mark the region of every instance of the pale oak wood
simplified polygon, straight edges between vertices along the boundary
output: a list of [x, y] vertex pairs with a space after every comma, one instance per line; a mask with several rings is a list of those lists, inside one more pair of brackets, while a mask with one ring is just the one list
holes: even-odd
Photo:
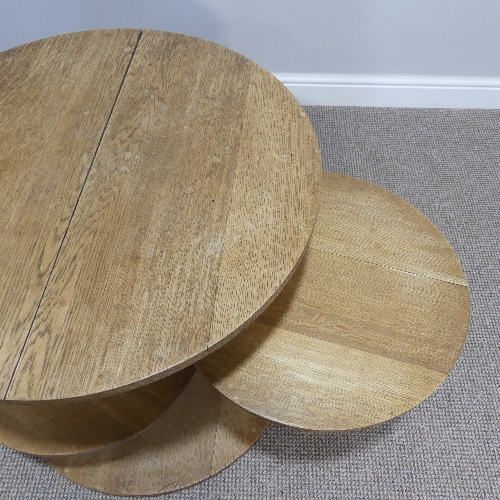
[[467, 285], [460, 263], [455, 254], [454, 250], [435, 225], [430, 222], [426, 216], [398, 196], [392, 195], [382, 188], [349, 176], [339, 177], [325, 174], [322, 215], [315, 227], [311, 243], [312, 248], [323, 250], [360, 260], [462, 285]]
[[153, 495], [175, 491], [195, 484], [217, 473], [232, 463], [252, 446], [268, 426], [267, 421], [244, 410], [220, 395], [201, 374], [196, 373], [187, 388], [164, 415], [142, 433], [130, 440], [90, 454], [65, 457], [50, 457], [45, 459], [54, 469], [67, 478], [90, 489], [116, 495]]
[[141, 385], [173, 372], [206, 355], [245, 327], [272, 301], [292, 273], [307, 244], [319, 209], [322, 159], [312, 126], [296, 99], [270, 73], [233, 51], [199, 39], [170, 33], [145, 31], [142, 35], [85, 186], [6, 398], [10, 400], [45, 400], [91, 397]]
[[0, 400], [0, 442], [10, 447], [27, 453], [43, 455], [67, 455], [93, 451], [130, 438], [147, 427], [163, 414], [182, 392], [190, 380], [194, 372], [194, 367], [188, 367], [168, 377], [144, 386], [119, 394], [87, 401], [56, 401], [29, 403], [20, 403]]
[[467, 282], [457, 257], [446, 239], [426, 217], [408, 203], [385, 190], [367, 182], [338, 174], [324, 173], [322, 205], [308, 251], [296, 273], [278, 297], [258, 320], [226, 345], [198, 363], [198, 367], [225, 396], [250, 411], [276, 422], [303, 429], [330, 431], [355, 429], [380, 423], [407, 411], [431, 394], [442, 382], [453, 367], [465, 341], [469, 319], [469, 296]]
[[4, 397], [30, 329], [34, 316], [76, 203], [139, 36], [139, 30], [99, 30], [55, 37], [31, 43], [0, 53], [0, 355], [0, 397]]

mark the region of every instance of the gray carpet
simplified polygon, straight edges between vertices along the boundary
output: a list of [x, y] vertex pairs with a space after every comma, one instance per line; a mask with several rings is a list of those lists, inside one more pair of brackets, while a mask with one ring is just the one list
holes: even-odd
[[[500, 499], [500, 360], [499, 345], [500, 305], [500, 111], [311, 107], [307, 111], [318, 134], [324, 157], [324, 168], [362, 178], [383, 186], [406, 199], [427, 215], [449, 239], [461, 260], [470, 284], [472, 313], [468, 339], [462, 355], [448, 379], [433, 395], [412, 411], [390, 422], [367, 430], [345, 433], [315, 434], [271, 426], [260, 440], [245, 456], [219, 475], [185, 491], [157, 498], [182, 499], [370, 499]], [[0, 499], [79, 499], [100, 500], [112, 497], [88, 491], [60, 477], [39, 459], [1, 447], [0, 452]]]

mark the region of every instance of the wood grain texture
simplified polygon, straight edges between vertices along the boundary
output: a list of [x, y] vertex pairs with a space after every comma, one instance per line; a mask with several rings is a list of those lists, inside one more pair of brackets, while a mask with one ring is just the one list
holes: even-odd
[[219, 472], [237, 459], [254, 444], [268, 426], [267, 421], [244, 410], [220, 395], [201, 374], [196, 373], [185, 391], [163, 416], [142, 433], [128, 441], [91, 454], [62, 457], [50, 457], [45, 459], [54, 469], [67, 478], [90, 489], [116, 495], [152, 495], [172, 492], [195, 484]]
[[248, 323], [274, 298], [294, 269], [310, 238], [320, 202], [321, 157], [313, 128], [299, 104], [282, 84], [259, 66], [231, 50], [193, 37], [146, 30], [142, 35], [41, 304], [7, 397], [13, 400], [46, 400], [82, 397], [119, 391], [146, 383], [189, 364], [210, 352]]
[[0, 401], [0, 442], [14, 449], [28, 453], [42, 455], [65, 455], [83, 453], [100, 449], [123, 440], [130, 438], [151, 424], [164, 413], [182, 392], [190, 380], [194, 372], [193, 367], [189, 367], [172, 375], [148, 385], [115, 395], [86, 401], [56, 401], [29, 403], [21, 403], [6, 401]]
[[4, 397], [27, 336], [76, 203], [139, 36], [139, 30], [100, 30], [50, 38], [28, 44], [0, 53], [0, 347], [0, 397]]
[[467, 282], [460, 264], [453, 249], [436, 226], [423, 214], [403, 199], [382, 188], [349, 176], [332, 176], [324, 173], [324, 186], [322, 202], [322, 216], [318, 221], [310, 244], [311, 248], [330, 252], [366, 262], [397, 269], [466, 286]]
[[[409, 204], [388, 191], [361, 180], [337, 174], [324, 173], [323, 202], [309, 248], [296, 273], [278, 297], [256, 322], [219, 350], [198, 362], [198, 367], [225, 396], [250, 411], [276, 422], [303, 429], [328, 431], [356, 429], [380, 423], [407, 411], [431, 394], [442, 382], [453, 367], [464, 344], [469, 322], [469, 296], [466, 280], [458, 259], [446, 239], [430, 221]], [[344, 214], [349, 223], [345, 222], [339, 214]]]

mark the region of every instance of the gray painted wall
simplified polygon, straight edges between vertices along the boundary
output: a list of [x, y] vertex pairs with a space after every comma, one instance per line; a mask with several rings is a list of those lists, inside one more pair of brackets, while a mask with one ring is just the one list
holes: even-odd
[[500, 76], [500, 2], [491, 0], [229, 0], [0, 0], [0, 51], [33, 40], [66, 32], [109, 27], [138, 27], [180, 32], [201, 37], [223, 44], [253, 59], [274, 73], [316, 73], [496, 77]]

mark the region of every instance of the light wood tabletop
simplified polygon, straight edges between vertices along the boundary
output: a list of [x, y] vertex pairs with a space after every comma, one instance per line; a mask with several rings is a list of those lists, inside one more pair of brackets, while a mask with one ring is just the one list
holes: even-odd
[[99, 397], [138, 387], [180, 370], [217, 348], [246, 326], [275, 298], [295, 270], [311, 235], [320, 205], [321, 157], [316, 136], [304, 111], [287, 89], [266, 70], [237, 53], [210, 42], [178, 34], [124, 29], [73, 33], [31, 43], [0, 54], [0, 394], [4, 400], [32, 402]]
[[406, 412], [427, 397], [441, 384], [453, 367], [465, 342], [469, 320], [469, 296], [467, 281], [455, 252], [441, 232], [420, 212], [398, 196], [365, 181], [338, 174], [324, 173], [322, 205], [308, 250], [296, 273], [275, 301], [250, 327], [220, 349], [199, 362], [198, 366], [221, 393], [247, 410], [276, 422], [303, 429], [327, 431], [356, 429], [380, 423]]

